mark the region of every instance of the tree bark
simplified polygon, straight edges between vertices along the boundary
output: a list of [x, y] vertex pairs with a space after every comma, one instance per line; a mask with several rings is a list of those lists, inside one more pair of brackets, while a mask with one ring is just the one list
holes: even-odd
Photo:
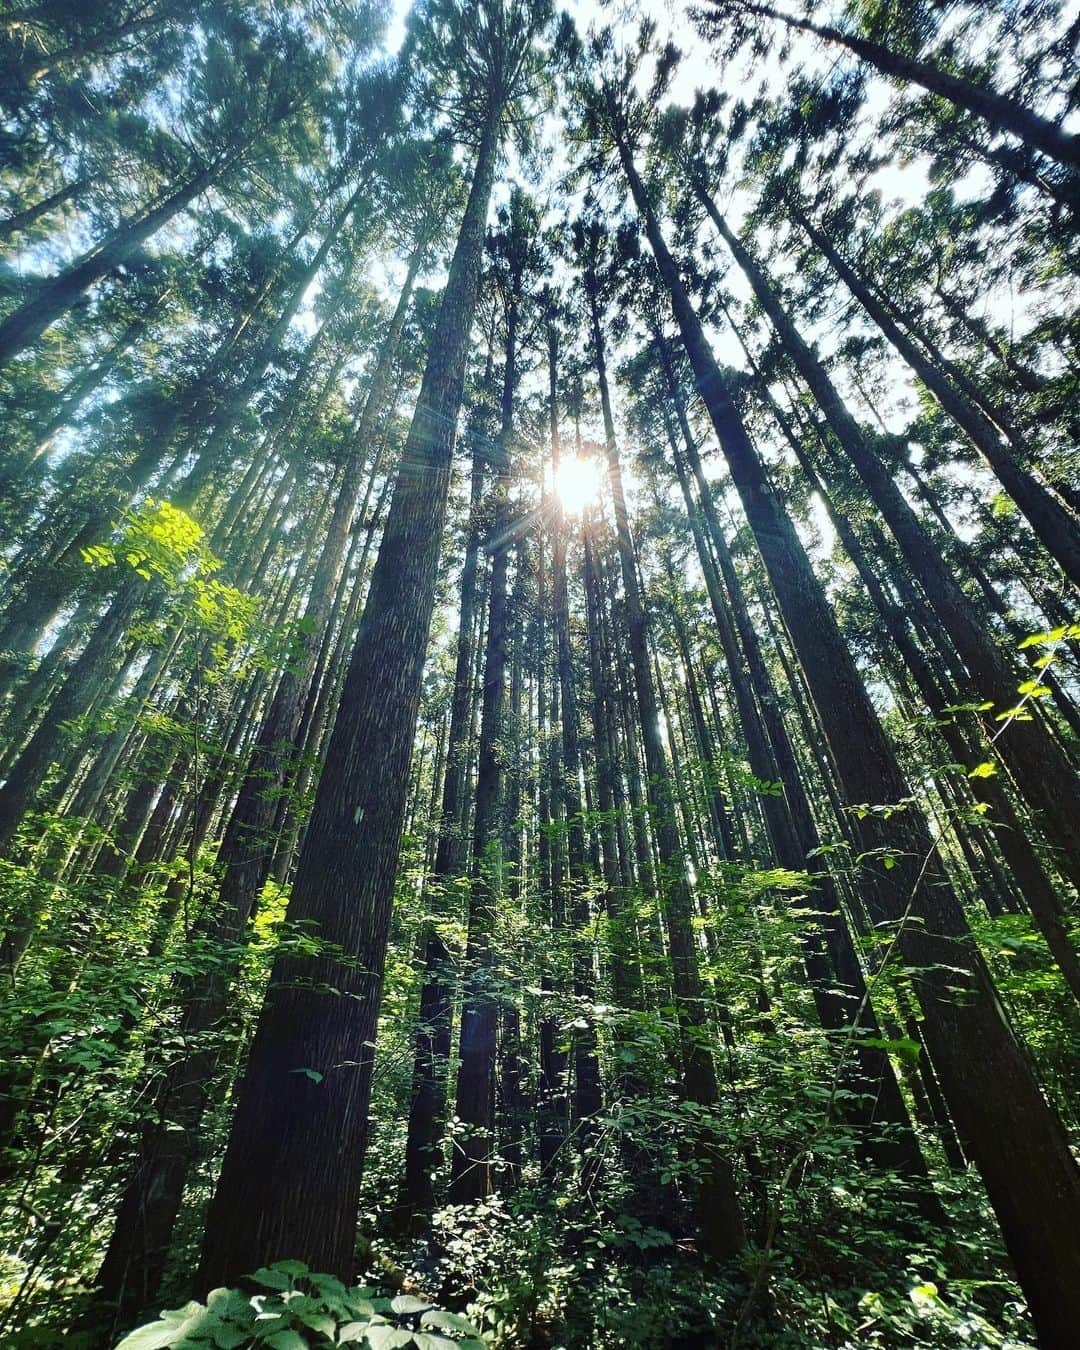
[[232, 1131], [209, 1218], [198, 1278], [200, 1288], [229, 1284], [261, 1263], [292, 1255], [313, 1268], [347, 1275], [351, 1271], [375, 1032], [408, 777], [445, 517], [456, 422], [462, 394], [469, 333], [478, 290], [485, 222], [498, 150], [495, 109], [478, 145], [471, 188], [362, 622], [301, 855], [288, 912], [290, 923], [306, 923], [327, 947], [316, 957], [285, 957], [276, 963], [239, 1095]]

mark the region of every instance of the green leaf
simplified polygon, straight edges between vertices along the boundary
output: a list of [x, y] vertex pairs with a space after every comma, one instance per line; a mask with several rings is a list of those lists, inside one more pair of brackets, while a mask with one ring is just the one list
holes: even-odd
[[230, 1315], [246, 1315], [250, 1307], [249, 1301], [239, 1290], [222, 1287], [211, 1290], [207, 1297], [206, 1307], [220, 1317], [226, 1317]]
[[257, 1270], [251, 1277], [256, 1282], [265, 1287], [277, 1290], [288, 1290], [291, 1285], [291, 1280], [287, 1274], [274, 1267], [264, 1267]]
[[1032, 719], [1023, 704], [1019, 704], [996, 715], [994, 721], [1001, 722], [1012, 720], [1023, 721], [1031, 721]]
[[140, 1328], [133, 1332], [120, 1343], [116, 1350], [155, 1350], [174, 1345], [186, 1338], [188, 1332], [194, 1330], [207, 1314], [207, 1307], [195, 1301], [191, 1301], [182, 1308], [163, 1311], [159, 1321]]
[[400, 1315], [410, 1315], [424, 1312], [432, 1308], [432, 1303], [430, 1299], [423, 1299], [408, 1295], [400, 1295], [391, 1300], [391, 1307], [394, 1312]]
[[407, 1346], [413, 1343], [413, 1334], [409, 1331], [385, 1325], [370, 1325], [366, 1331], [366, 1341], [375, 1350], [394, 1350], [398, 1347]]
[[988, 778], [996, 775], [998, 771], [995, 763], [991, 761], [983, 761], [969, 771], [967, 777], [975, 779], [984, 778]]
[[302, 1074], [315, 1083], [320, 1083], [325, 1076], [320, 1072], [308, 1067], [303, 1067], [294, 1069], [289, 1072], [296, 1074]]
[[308, 1343], [302, 1335], [294, 1330], [285, 1330], [274, 1333], [264, 1342], [275, 1350], [309, 1350]]
[[357, 1343], [364, 1339], [365, 1335], [371, 1328], [370, 1321], [351, 1321], [341, 1325], [338, 1329], [337, 1338], [337, 1344]]
[[304, 1325], [326, 1336], [332, 1341], [337, 1324], [334, 1318], [327, 1314], [316, 1312], [298, 1314], [298, 1320]]
[[858, 1043], [863, 1046], [881, 1049], [905, 1059], [913, 1061], [917, 1060], [921, 1050], [920, 1044], [912, 1038], [904, 1037], [893, 1039], [887, 1039], [876, 1037], [862, 1037]]
[[421, 1327], [426, 1328], [431, 1327], [473, 1337], [480, 1335], [477, 1328], [464, 1317], [455, 1313], [439, 1309], [435, 1309], [424, 1314], [421, 1319]]
[[220, 1350], [235, 1350], [239, 1347], [244, 1345], [250, 1340], [250, 1333], [243, 1329], [223, 1323], [213, 1329], [213, 1344]]
[[1032, 679], [1023, 682], [1018, 687], [1018, 692], [1023, 695], [1038, 698], [1045, 697], [1051, 694], [1052, 690], [1036, 679]]
[[1033, 646], [1060, 641], [1069, 631], [1070, 626], [1062, 626], [1052, 630], [1030, 635], [1022, 640], [1018, 645], [1019, 650], [1025, 649]]
[[[309, 1274], [309, 1267], [303, 1262], [298, 1260], [284, 1259], [273, 1263], [271, 1268], [294, 1278]], [[314, 1072], [310, 1069], [305, 1072]]]
[[419, 1332], [413, 1335], [414, 1344], [421, 1350], [458, 1350], [458, 1343], [445, 1337]]
[[159, 1321], [133, 1331], [119, 1343], [116, 1350], [162, 1350], [166, 1347], [172, 1346], [181, 1334], [176, 1326]]

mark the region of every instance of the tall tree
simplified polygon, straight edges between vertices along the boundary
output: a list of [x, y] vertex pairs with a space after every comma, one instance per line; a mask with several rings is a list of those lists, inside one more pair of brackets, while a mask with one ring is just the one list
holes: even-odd
[[[472, 183], [387, 523], [290, 901], [289, 921], [313, 923], [327, 955], [279, 961], [255, 1038], [209, 1222], [199, 1279], [209, 1287], [265, 1260], [300, 1250], [313, 1267], [347, 1272], [351, 1266], [375, 1027], [411, 747], [434, 591], [469, 332], [476, 300], [488, 203], [505, 122], [538, 62], [536, 42], [548, 21], [545, 11], [499, 3], [433, 5], [413, 30], [431, 60], [439, 60], [450, 90], [434, 88], [447, 99], [454, 130], [475, 146]], [[306, 1177], [320, 1174], [324, 1198], [313, 1207]], [[260, 1191], [251, 1190], [251, 1160], [259, 1159]]]

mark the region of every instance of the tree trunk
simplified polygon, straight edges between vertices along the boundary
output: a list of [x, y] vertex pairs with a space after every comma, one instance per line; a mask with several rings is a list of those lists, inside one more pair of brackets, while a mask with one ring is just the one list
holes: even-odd
[[234, 152], [229, 158], [212, 162], [162, 201], [139, 217], [122, 223], [111, 236], [51, 280], [42, 282], [33, 296], [0, 323], [0, 365], [5, 364], [34, 342], [94, 284], [123, 263], [147, 240], [238, 161], [240, 154]]
[[[908, 564], [969, 671], [974, 688], [965, 692], [992, 701], [998, 714], [1016, 705], [1019, 678], [985, 629], [921, 523], [843, 403], [824, 368], [802, 338], [779, 301], [762, 269], [727, 231], [724, 235], [784, 346], [813, 393], [829, 425], [890, 528]], [[1011, 772], [1021, 793], [1038, 813], [1038, 819], [1073, 879], [1080, 882], [1080, 840], [1070, 802], [1075, 796], [1077, 776], [1042, 724], [1033, 718], [1012, 720], [995, 736], [994, 747]]]
[[[423, 979], [414, 1050], [414, 1063], [403, 1180], [397, 1203], [403, 1225], [414, 1226], [435, 1207], [433, 1171], [445, 1115], [446, 1084], [452, 1039], [453, 987], [450, 976], [450, 952], [433, 924], [425, 940]], [[473, 429], [473, 448], [467, 540], [461, 575], [458, 638], [445, 763], [439, 833], [432, 879], [435, 887], [444, 887], [465, 868], [465, 850], [460, 821], [472, 711], [474, 659], [473, 632], [479, 593], [477, 582], [483, 488], [488, 451], [479, 415]]]
[[509, 493], [518, 354], [518, 298], [512, 284], [507, 306], [500, 431], [495, 454], [497, 470], [491, 535], [485, 546], [491, 557], [486, 645], [483, 667], [480, 734], [472, 838], [473, 875], [470, 889], [465, 980], [461, 1016], [456, 1114], [465, 1129], [452, 1154], [450, 1195], [454, 1204], [476, 1203], [491, 1193], [496, 1142], [494, 1133], [495, 1079], [498, 1002], [493, 984], [495, 907], [502, 885], [504, 830], [499, 811], [499, 798], [504, 776], [503, 747], [509, 630], [508, 571], [512, 537]]
[[713, 0], [720, 10], [735, 8], [755, 16], [778, 20], [793, 28], [845, 47], [889, 77], [915, 84], [975, 114], [997, 131], [1012, 135], [1066, 166], [1080, 169], [1080, 138], [991, 89], [950, 73], [931, 60], [910, 57], [880, 44], [826, 25], [820, 25], [781, 11], [768, 4], [743, 0]]
[[498, 150], [495, 115], [481, 137], [471, 188], [363, 618], [297, 870], [288, 912], [289, 923], [305, 923], [329, 948], [315, 957], [286, 957], [276, 962], [243, 1082], [219, 1183], [209, 1213], [198, 1283], [201, 1289], [232, 1282], [260, 1264], [289, 1256], [347, 1277], [351, 1270], [374, 1041], [409, 770], [445, 517], [456, 422], [462, 394], [468, 339], [478, 288], [486, 216]]
[[[690, 519], [748, 747], [751, 772], [762, 781], [783, 783], [783, 796], [764, 795], [761, 803], [777, 863], [794, 871], [803, 871], [821, 842], [783, 718], [776, 689], [770, 675], [708, 489], [696, 445], [677, 390], [672, 390], [672, 401], [679, 412], [684, 446], [699, 494], [695, 505], [678, 445], [672, 433], [672, 454]], [[804, 936], [807, 971], [818, 1017], [826, 1031], [846, 1034], [861, 1009], [860, 1025], [869, 1037], [881, 1039], [862, 970], [834, 881], [826, 871], [814, 879], [815, 922]], [[841, 1114], [856, 1131], [856, 1143], [878, 1167], [895, 1168], [928, 1191], [930, 1180], [889, 1058], [882, 1050], [861, 1046], [855, 1038], [852, 1067], [845, 1075], [845, 1085], [857, 1097]], [[701, 509], [716, 549], [738, 638], [733, 630], [714, 565], [697, 519]], [[927, 1205], [940, 1218], [940, 1206]], [[889, 1126], [884, 1135], [874, 1122]]]
[[[585, 288], [590, 311], [592, 340], [605, 430], [608, 474], [616, 524], [616, 543], [620, 561], [637, 710], [649, 779], [647, 793], [663, 876], [662, 900], [680, 1031], [684, 1094], [689, 1101], [713, 1107], [718, 1099], [715, 1067], [707, 1042], [707, 1003], [698, 965], [691, 890], [675, 818], [675, 801], [660, 729], [658, 701], [649, 663], [647, 632], [608, 390], [604, 344], [595, 276], [586, 271]], [[703, 1247], [714, 1259], [733, 1258], [745, 1245], [745, 1234], [731, 1165], [712, 1149], [703, 1160], [699, 1208]]]
[[[931, 361], [922, 355], [913, 341], [904, 333], [872, 291], [845, 260], [825, 234], [795, 210], [791, 216], [805, 230], [900, 355], [933, 394], [945, 412], [962, 428], [1019, 508], [1046, 549], [1076, 586], [1080, 586], [1080, 522], [1055, 493], [1020, 464], [983, 412], [966, 399]], [[712, 206], [710, 214], [738, 259], [740, 246]]]
[[90, 179], [79, 178], [43, 198], [33, 205], [11, 215], [0, 222], [0, 239], [5, 239], [16, 233], [25, 231], [39, 219], [82, 194], [90, 185]]

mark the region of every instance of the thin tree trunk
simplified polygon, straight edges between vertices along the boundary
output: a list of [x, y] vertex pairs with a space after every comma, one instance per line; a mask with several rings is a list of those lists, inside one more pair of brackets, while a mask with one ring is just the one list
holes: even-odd
[[493, 982], [495, 909], [501, 885], [505, 831], [499, 817], [499, 798], [504, 776], [503, 748], [509, 632], [508, 569], [513, 537], [509, 496], [518, 353], [518, 299], [513, 281], [507, 304], [500, 433], [497, 441], [492, 530], [485, 548], [491, 557], [486, 644], [483, 665], [480, 734], [472, 834], [473, 873], [469, 898], [465, 985], [461, 1014], [456, 1114], [465, 1128], [452, 1154], [450, 1196], [455, 1204], [478, 1202], [491, 1193], [493, 1183], [495, 1082], [498, 1006]]
[[33, 205], [11, 215], [0, 222], [0, 239], [5, 239], [16, 233], [24, 231], [45, 215], [49, 214], [86, 191], [92, 181], [88, 178], [79, 178], [43, 198]]

